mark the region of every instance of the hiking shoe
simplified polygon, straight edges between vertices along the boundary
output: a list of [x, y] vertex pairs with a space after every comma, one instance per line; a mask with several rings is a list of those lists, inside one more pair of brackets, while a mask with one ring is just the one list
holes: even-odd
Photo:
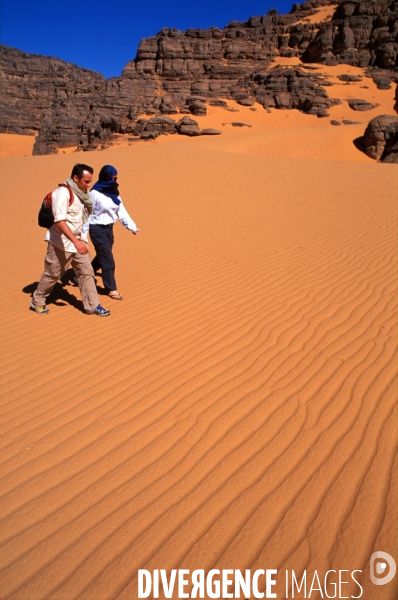
[[35, 311], [36, 313], [41, 315], [48, 314], [50, 313], [49, 309], [45, 306], [47, 305], [37, 305], [32, 302], [34, 301], [31, 301], [30, 305], [30, 309]]
[[103, 317], [108, 316], [110, 315], [110, 311], [105, 309], [99, 305], [98, 305], [96, 309], [90, 314], [97, 315]]

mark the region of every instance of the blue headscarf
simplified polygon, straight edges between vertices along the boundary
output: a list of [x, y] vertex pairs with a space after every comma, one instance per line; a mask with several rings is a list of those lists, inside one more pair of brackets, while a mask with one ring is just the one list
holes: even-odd
[[101, 169], [99, 173], [99, 178], [92, 188], [92, 190], [96, 190], [111, 198], [116, 205], [120, 205], [119, 192], [119, 187], [116, 181], [111, 178], [117, 176], [117, 170], [113, 166], [109, 165], [104, 165]]

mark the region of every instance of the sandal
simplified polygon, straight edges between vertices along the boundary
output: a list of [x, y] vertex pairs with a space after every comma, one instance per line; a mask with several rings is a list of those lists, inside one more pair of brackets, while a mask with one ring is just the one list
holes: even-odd
[[122, 300], [123, 298], [120, 293], [116, 290], [109, 292], [109, 297], [116, 300]]

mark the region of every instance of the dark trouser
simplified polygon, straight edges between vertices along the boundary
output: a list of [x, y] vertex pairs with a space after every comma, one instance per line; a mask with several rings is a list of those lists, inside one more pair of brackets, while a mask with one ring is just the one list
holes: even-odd
[[92, 262], [94, 271], [101, 267], [103, 284], [107, 291], [113, 291], [117, 290], [115, 278], [115, 263], [112, 251], [114, 241], [113, 228], [113, 224], [107, 225], [90, 225], [89, 229], [90, 237], [96, 251], [96, 255]]

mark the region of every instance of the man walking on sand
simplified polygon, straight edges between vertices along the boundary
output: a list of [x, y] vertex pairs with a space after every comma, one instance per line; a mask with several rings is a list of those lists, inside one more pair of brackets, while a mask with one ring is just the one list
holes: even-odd
[[[64, 186], [60, 186], [52, 193], [51, 202], [52, 211], [54, 216], [54, 224], [48, 229], [44, 239], [49, 243], [45, 260], [45, 268], [37, 288], [33, 295], [30, 308], [38, 314], [43, 315], [50, 312], [46, 306], [46, 299], [51, 292], [59, 278], [64, 274], [67, 268], [71, 265], [75, 272], [82, 297], [84, 308], [88, 314], [93, 314], [99, 316], [109, 316], [111, 312], [100, 306], [86, 237], [82, 232], [82, 228], [92, 210], [92, 198], [88, 191], [92, 180], [93, 168], [84, 164], [76, 164], [73, 168], [70, 178], [66, 180]], [[71, 203], [68, 187], [72, 190]]]

